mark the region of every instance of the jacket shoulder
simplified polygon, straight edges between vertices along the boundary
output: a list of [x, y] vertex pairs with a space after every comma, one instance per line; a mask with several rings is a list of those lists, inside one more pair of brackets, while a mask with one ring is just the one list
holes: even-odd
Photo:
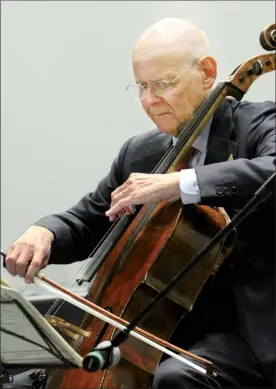
[[157, 149], [159, 144], [160, 147], [160, 145], [168, 143], [172, 140], [172, 136], [168, 135], [169, 134], [161, 133], [158, 129], [154, 129], [145, 133], [134, 136], [131, 141], [131, 147], [135, 149], [137, 148], [150, 146], [151, 147], [155, 144]]
[[268, 101], [256, 102], [251, 102], [246, 100], [238, 101], [234, 99], [230, 99], [232, 100], [229, 100], [233, 113], [234, 117], [236, 115], [243, 115], [243, 114], [249, 118], [252, 118], [252, 116], [268, 115], [275, 114], [276, 108], [276, 103], [272, 101], [266, 100]]
[[172, 142], [172, 136], [161, 132], [157, 129], [153, 129], [145, 133], [140, 134], [135, 136], [128, 140], [128, 146], [126, 151], [126, 155], [131, 156], [131, 159], [137, 159], [152, 153], [158, 152], [162, 153], [167, 149]]

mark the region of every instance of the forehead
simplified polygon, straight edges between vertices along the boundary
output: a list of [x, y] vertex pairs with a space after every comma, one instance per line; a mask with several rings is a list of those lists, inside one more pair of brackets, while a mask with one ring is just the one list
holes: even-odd
[[135, 78], [147, 82], [159, 78], [173, 77], [178, 75], [182, 70], [187, 60], [182, 52], [168, 49], [164, 50], [157, 49], [153, 47], [143, 50], [137, 50], [133, 55], [133, 67]]

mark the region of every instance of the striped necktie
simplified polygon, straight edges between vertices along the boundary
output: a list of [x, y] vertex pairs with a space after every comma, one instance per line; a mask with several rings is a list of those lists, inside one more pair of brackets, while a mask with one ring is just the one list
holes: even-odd
[[191, 159], [192, 159], [196, 152], [196, 149], [193, 147], [191, 147], [183, 158], [180, 162], [176, 167], [176, 171], [178, 171], [189, 168], [189, 163]]

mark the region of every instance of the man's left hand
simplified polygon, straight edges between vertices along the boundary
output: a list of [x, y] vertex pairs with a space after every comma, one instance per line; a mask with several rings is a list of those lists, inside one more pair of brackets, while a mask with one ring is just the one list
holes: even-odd
[[116, 220], [117, 216], [122, 216], [123, 212], [131, 213], [131, 206], [135, 205], [151, 203], [155, 203], [172, 198], [172, 197], [180, 195], [180, 189], [179, 185], [180, 175], [179, 171], [174, 173], [164, 174], [154, 174], [132, 173], [126, 182], [111, 193], [111, 204], [110, 209], [106, 212], [106, 216], [108, 216], [110, 221]]

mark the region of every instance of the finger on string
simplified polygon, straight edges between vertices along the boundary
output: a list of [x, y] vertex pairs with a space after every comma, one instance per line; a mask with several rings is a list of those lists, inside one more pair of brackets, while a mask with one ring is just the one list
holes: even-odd
[[118, 201], [117, 203], [106, 212], [106, 216], [111, 216], [118, 213], [118, 212], [127, 207], [133, 205], [133, 200], [130, 195], [129, 197], [127, 197]]
[[[128, 197], [129, 195], [129, 189], [125, 190], [120, 194], [117, 195], [113, 197], [111, 202], [110, 207], [108, 211], [118, 204], [119, 201], [123, 201], [125, 197]], [[124, 212], [125, 214], [125, 210], [122, 206], [122, 209], [119, 209], [118, 212], [116, 212], [119, 217], [123, 216]], [[109, 221], [113, 221], [116, 219], [113, 219]]]
[[133, 212], [132, 207], [128, 206], [129, 207], [126, 207], [122, 210], [117, 213], [118, 216], [121, 217], [125, 214], [131, 215]]
[[111, 222], [115, 222], [113, 221], [117, 220], [118, 217], [117, 214], [115, 215], [113, 215], [109, 217], [109, 221]]
[[133, 207], [129, 206], [125, 208], [125, 212], [129, 215], [131, 215], [134, 211]]
[[121, 211], [120, 211], [116, 214], [109, 217], [109, 219], [111, 222], [115, 221], [118, 217], [122, 217], [123, 216], [125, 212], [123, 210]]
[[121, 212], [120, 212], [109, 217], [109, 221], [112, 222], [114, 222], [118, 218], [122, 217], [124, 213], [123, 212], [122, 210]]

